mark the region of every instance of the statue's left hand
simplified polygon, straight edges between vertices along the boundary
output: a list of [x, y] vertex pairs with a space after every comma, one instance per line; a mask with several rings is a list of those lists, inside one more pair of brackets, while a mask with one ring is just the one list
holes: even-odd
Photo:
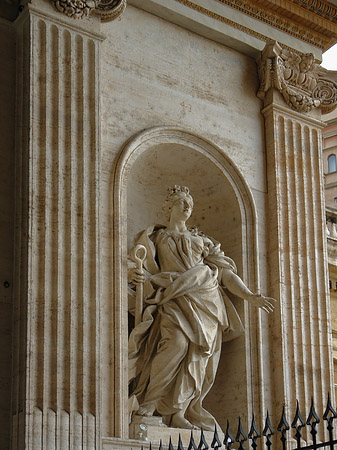
[[251, 303], [268, 313], [273, 312], [274, 309], [277, 302], [277, 300], [273, 298], [264, 296], [259, 294], [254, 294], [250, 299]]

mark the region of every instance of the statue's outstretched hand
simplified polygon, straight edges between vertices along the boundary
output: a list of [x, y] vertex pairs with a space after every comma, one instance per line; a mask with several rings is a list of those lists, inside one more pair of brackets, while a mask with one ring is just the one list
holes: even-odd
[[251, 303], [257, 307], [258, 307], [263, 310], [267, 313], [273, 312], [275, 306], [277, 302], [277, 300], [273, 298], [264, 296], [259, 294], [254, 294], [250, 299]]

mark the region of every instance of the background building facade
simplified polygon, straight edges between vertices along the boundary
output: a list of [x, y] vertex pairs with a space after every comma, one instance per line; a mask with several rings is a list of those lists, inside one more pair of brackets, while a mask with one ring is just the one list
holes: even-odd
[[337, 307], [336, 260], [335, 249], [337, 241], [336, 223], [337, 213], [337, 177], [336, 179], [337, 169], [335, 165], [337, 154], [337, 116], [335, 110], [324, 117], [327, 125], [323, 130], [322, 134], [323, 138], [323, 157], [325, 184], [325, 197], [327, 209], [327, 229], [329, 270], [330, 286], [331, 312], [332, 326], [334, 366], [335, 392], [337, 383]]

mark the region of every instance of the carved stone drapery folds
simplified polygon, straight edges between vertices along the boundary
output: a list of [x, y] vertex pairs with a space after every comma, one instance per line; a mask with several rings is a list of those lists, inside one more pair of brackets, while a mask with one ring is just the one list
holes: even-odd
[[65, 14], [69, 17], [76, 18], [82, 18], [88, 16], [92, 12], [100, 15], [103, 22], [113, 20], [119, 16], [124, 12], [126, 5], [126, 0], [51, 0], [56, 9], [61, 12]]
[[282, 48], [277, 42], [270, 42], [264, 49], [258, 64], [260, 83], [260, 88], [257, 94], [259, 98], [264, 99], [267, 91], [271, 88], [276, 88], [282, 95], [288, 106], [299, 112], [308, 112], [320, 106], [322, 113], [328, 113], [337, 107], [337, 72], [329, 71], [325, 69], [315, 62], [313, 54], [306, 54], [300, 55], [287, 49]]

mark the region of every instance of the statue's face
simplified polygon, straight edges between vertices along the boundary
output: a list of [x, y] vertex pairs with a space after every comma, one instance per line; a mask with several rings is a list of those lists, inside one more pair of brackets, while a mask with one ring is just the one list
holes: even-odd
[[191, 216], [193, 208], [193, 205], [190, 198], [188, 196], [184, 195], [184, 196], [179, 197], [174, 203], [171, 209], [171, 218], [177, 219], [178, 220], [182, 220], [186, 221]]

